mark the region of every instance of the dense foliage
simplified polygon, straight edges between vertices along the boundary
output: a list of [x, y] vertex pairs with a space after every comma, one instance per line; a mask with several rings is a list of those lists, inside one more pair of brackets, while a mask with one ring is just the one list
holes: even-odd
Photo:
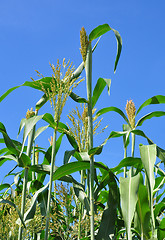
[[[132, 100], [128, 101], [126, 105], [126, 114], [116, 106], [103, 108], [96, 112], [95, 106], [106, 85], [109, 91], [111, 83], [110, 79], [99, 78], [92, 92], [92, 55], [98, 44], [101, 36], [110, 30], [114, 32], [117, 43], [117, 52], [114, 69], [115, 72], [122, 48], [122, 40], [119, 33], [105, 24], [97, 27], [87, 36], [85, 29], [81, 29], [80, 34], [81, 52], [83, 61], [76, 70], [64, 59], [61, 65], [58, 60], [56, 66], [51, 65], [53, 73], [51, 77], [43, 77], [37, 72], [41, 79], [25, 82], [22, 86], [28, 86], [43, 92], [43, 97], [35, 104], [35, 110], [31, 109], [27, 111], [26, 117], [21, 120], [19, 133], [24, 130], [22, 143], [11, 139], [4, 125], [0, 121], [0, 131], [2, 135], [0, 142], [6, 146], [0, 150], [0, 166], [9, 161], [15, 161], [15, 167], [7, 174], [13, 176], [13, 184], [2, 182], [0, 186], [0, 239], [37, 239], [77, 240], [82, 239], [100, 240], [121, 239], [165, 239], [165, 201], [164, 192], [165, 173], [163, 169], [165, 162], [165, 151], [154, 143], [140, 128], [145, 121], [154, 117], [165, 116], [165, 111], [153, 111], [138, 119], [139, 112], [148, 105], [165, 103], [165, 96], [159, 95], [152, 97], [144, 102], [137, 110]], [[112, 112], [123, 118], [123, 131], [112, 131], [100, 146], [93, 147], [93, 135], [97, 132], [101, 122], [100, 116]], [[108, 168], [105, 164], [106, 160], [102, 159], [101, 154], [105, 144], [112, 138], [118, 138], [123, 137], [124, 157], [116, 167]], [[53, 129], [53, 136], [50, 140], [50, 147], [46, 150], [41, 146], [36, 145], [36, 141], [40, 134], [49, 128]], [[77, 104], [77, 108], [68, 114], [70, 124], [62, 123], [62, 111], [65, 104], [71, 97]], [[74, 94], [74, 88], [79, 87], [83, 80], [80, 76], [85, 69], [87, 98]], [[139, 145], [140, 158], [135, 156], [136, 135], [146, 139], [146, 145]], [[39, 116], [39, 109], [48, 102], [52, 105], [53, 114], [47, 113]], [[56, 168], [56, 155], [61, 147], [64, 152], [63, 165]], [[65, 135], [73, 150], [66, 150], [62, 143], [62, 139]], [[0, 97], [1, 102], [10, 92], [21, 86], [16, 86], [10, 89]], [[42, 119], [48, 124], [37, 129], [37, 125]], [[71, 175], [76, 172], [80, 175], [80, 182]], [[92, 50], [92, 40], [99, 39]], [[131, 157], [126, 153], [129, 145], [131, 149]], [[95, 162], [95, 154], [100, 156], [100, 161]], [[101, 131], [102, 132], [108, 126], [104, 126]], [[18, 166], [21, 170], [17, 171]]]

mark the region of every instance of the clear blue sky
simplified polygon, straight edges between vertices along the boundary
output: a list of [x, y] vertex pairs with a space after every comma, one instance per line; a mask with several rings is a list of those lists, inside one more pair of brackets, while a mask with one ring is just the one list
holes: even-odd
[[[115, 75], [113, 72], [116, 50], [116, 41], [112, 32], [109, 32], [103, 36], [93, 56], [93, 87], [99, 77], [112, 78], [111, 93], [110, 97], [105, 90], [97, 105], [97, 109], [110, 106], [115, 106], [125, 111], [126, 100], [133, 99], [137, 108], [147, 99], [155, 95], [165, 95], [165, 30], [164, 26], [165, 20], [165, 1], [143, 0], [118, 0], [114, 1], [110, 0], [59, 1], [51, 0], [35, 0], [23, 1], [19, 0], [13, 1], [9, 0], [0, 2], [0, 81], [1, 85], [0, 94], [1, 95], [10, 88], [21, 84], [26, 81], [30, 81], [30, 77], [37, 79], [35, 71], [37, 69], [45, 76], [51, 76], [51, 70], [48, 62], [55, 64], [58, 57], [61, 61], [64, 57], [70, 59], [76, 67], [81, 63], [79, 32], [83, 25], [89, 35], [92, 29], [102, 24], [107, 23], [113, 28], [119, 31], [123, 41], [123, 47], [121, 56]], [[28, 87], [23, 87], [16, 90], [7, 97], [4, 101], [0, 103], [0, 109], [1, 113], [0, 120], [5, 126], [11, 138], [16, 139], [19, 126], [21, 119], [25, 117], [27, 109], [35, 106], [42, 94]], [[164, 136], [165, 130], [164, 117], [147, 120], [141, 128], [146, 134], [150, 138], [161, 147], [165, 149], [165, 140]], [[102, 161], [111, 168], [122, 160], [123, 154], [122, 139], [111, 139], [104, 148], [102, 157], [95, 160]], [[98, 135], [95, 139], [95, 146], [102, 143], [112, 130], [118, 131], [122, 129], [123, 119], [115, 113], [107, 113], [104, 118], [103, 126], [109, 125], [108, 130], [102, 135]], [[139, 118], [150, 111], [159, 110], [165, 111], [165, 105], [155, 106], [147, 107], [140, 113]], [[49, 147], [48, 137], [52, 134], [49, 130], [47, 133], [43, 134], [38, 143], [43, 146]], [[64, 110], [61, 121], [66, 122], [65, 116], [72, 108], [72, 99]], [[1, 169], [2, 175], [8, 172], [11, 168], [12, 164], [6, 163]], [[86, 97], [85, 85], [76, 91], [83, 97]], [[51, 112], [49, 102], [39, 113]], [[61, 166], [63, 147], [57, 158], [57, 165]], [[147, 142], [138, 137], [136, 154], [138, 155], [138, 144]], [[63, 143], [64, 149], [72, 150], [70, 146]], [[21, 137], [17, 140], [22, 141]]]

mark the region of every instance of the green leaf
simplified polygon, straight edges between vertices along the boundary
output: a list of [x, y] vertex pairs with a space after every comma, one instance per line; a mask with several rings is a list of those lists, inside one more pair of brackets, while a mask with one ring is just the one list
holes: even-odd
[[136, 116], [141, 110], [141, 109], [145, 107], [146, 106], [153, 104], [160, 104], [165, 103], [165, 96], [161, 95], [156, 95], [158, 96], [153, 96], [153, 97], [146, 100], [139, 108], [136, 113]]
[[154, 144], [152, 145], [141, 145], [139, 146], [140, 150], [141, 159], [144, 167], [147, 181], [147, 185], [149, 196], [149, 201], [151, 213], [153, 227], [155, 228], [155, 222], [153, 208], [153, 192], [155, 184], [154, 169], [154, 165], [156, 161], [156, 145]]
[[91, 41], [101, 36], [111, 30], [114, 32], [117, 42], [117, 54], [115, 62], [114, 73], [116, 70], [116, 66], [117, 68], [118, 61], [120, 57], [122, 46], [122, 40], [120, 35], [119, 32], [114, 29], [113, 29], [107, 24], [102, 24], [104, 25], [100, 25], [94, 29], [92, 31], [89, 35], [89, 41]]
[[34, 171], [38, 173], [46, 174], [50, 174], [50, 165], [40, 164], [36, 165], [29, 166], [31, 167], [29, 169], [32, 171]]
[[63, 162], [64, 164], [69, 163], [69, 162], [71, 158], [74, 154], [76, 150], [73, 150], [69, 151], [65, 151], [64, 158]]
[[29, 220], [33, 219], [34, 215], [35, 215], [37, 200], [38, 196], [46, 190], [48, 189], [49, 183], [47, 183], [44, 187], [40, 188], [34, 195], [32, 198], [31, 203], [29, 208], [24, 215], [24, 219], [25, 223]]
[[128, 240], [132, 240], [131, 225], [135, 211], [136, 204], [138, 199], [138, 194], [137, 196], [139, 186], [140, 178], [140, 174], [137, 175], [133, 177], [124, 178], [122, 176], [119, 181], [120, 181], [120, 188], [121, 208], [123, 216], [124, 221], [126, 228]]
[[70, 97], [76, 102], [83, 103], [87, 103], [87, 100], [85, 98], [81, 98], [81, 97], [72, 92], [71, 91]]
[[50, 88], [50, 82], [52, 81], [52, 77], [47, 77], [34, 81], [27, 81], [21, 85], [14, 87], [11, 88], [4, 93], [0, 98], [0, 102], [9, 94], [16, 89], [22, 86], [27, 86], [31, 87], [35, 89], [41, 90], [42, 92], [42, 87], [43, 85], [46, 89], [49, 88]]
[[[11, 152], [13, 154], [17, 156], [18, 157], [13, 156], [12, 159], [12, 160], [17, 161], [18, 165], [21, 167], [25, 167], [31, 164], [31, 161], [29, 157], [23, 153], [22, 155], [19, 149], [18, 149], [14, 143], [10, 138], [7, 133], [5, 128], [3, 124], [0, 121], [0, 131], [3, 135], [4, 140], [7, 147]], [[4, 158], [6, 157], [4, 156], [3, 156]]]
[[165, 112], [161, 111], [157, 111], [149, 113], [148, 114], [139, 119], [137, 123], [135, 128], [138, 126], [142, 126], [143, 122], [148, 119], [150, 119], [154, 117], [158, 117], [165, 116]]
[[[139, 130], [135, 129], [137, 130], [134, 130], [130, 131], [136, 135], [141, 136], [147, 139], [148, 143], [152, 145], [153, 144], [154, 144], [152, 140], [147, 137], [143, 131]], [[157, 157], [160, 158], [165, 164], [165, 150], [157, 146], [156, 145], [157, 153]]]
[[108, 112], [112, 112], [111, 111], [118, 113], [120, 116], [124, 117], [123, 118], [130, 127], [130, 125], [129, 121], [126, 116], [123, 112], [123, 111], [116, 107], [107, 107], [105, 108], [104, 108], [100, 110], [95, 114], [98, 116], [99, 116]]
[[43, 118], [43, 115], [39, 115], [41, 116], [34, 116], [30, 118], [25, 120], [24, 131], [23, 136], [23, 140], [21, 153], [22, 153], [24, 146], [26, 140], [29, 134], [36, 124], [37, 122]]
[[165, 232], [165, 218], [163, 218], [160, 223], [158, 231], [158, 239], [160, 240], [164, 240]]
[[46, 126], [44, 126], [37, 129], [37, 131], [35, 131], [35, 134], [34, 139], [35, 141], [37, 137], [50, 126], [48, 125]]
[[89, 215], [90, 209], [90, 203], [89, 199], [86, 194], [83, 187], [78, 183], [79, 184], [73, 183], [73, 187], [75, 195], [76, 195], [79, 200], [83, 205], [87, 211], [88, 216]]
[[106, 85], [107, 83], [108, 89], [108, 93], [110, 96], [110, 90], [111, 80], [109, 79], [100, 78], [98, 79], [93, 92], [92, 101], [92, 107], [93, 109], [98, 100], [100, 96]]
[[96, 239], [100, 240], [100, 239], [104, 240], [108, 240], [112, 239], [109, 237], [112, 235], [114, 235], [115, 229], [115, 224], [117, 217], [117, 209], [119, 202], [119, 195], [118, 188], [114, 175], [109, 175], [109, 183], [108, 181], [109, 189], [107, 203], [103, 213], [101, 222], [98, 233]]
[[112, 168], [111, 169], [112, 172], [117, 172], [121, 170], [121, 168], [130, 166], [134, 166], [135, 168], [139, 168], [141, 169], [142, 167], [141, 160], [140, 158], [126, 157], [128, 158], [124, 158], [116, 167]]
[[38, 102], [37, 102], [35, 107], [37, 111], [48, 101], [48, 98], [45, 93]]
[[64, 165], [63, 165], [57, 169], [53, 175], [53, 180], [58, 180], [60, 178], [64, 176], [69, 175], [75, 172], [87, 169], [91, 168], [90, 167], [90, 162], [86, 161], [81, 161], [83, 162], [74, 162], [68, 163]]
[[165, 197], [162, 201], [154, 206], [154, 213], [155, 217], [162, 215], [165, 210]]
[[6, 183], [4, 184], [0, 184], [0, 191], [1, 191], [6, 188], [10, 188], [10, 184]]
[[150, 218], [151, 214], [149, 204], [148, 198], [148, 194], [146, 186], [144, 186], [142, 182], [141, 182], [139, 186], [138, 195], [138, 199], [136, 211], [135, 220], [135, 226], [134, 226], [136, 230], [140, 233], [144, 240], [145, 239], [149, 239], [150, 236], [149, 233], [151, 231], [150, 224]]

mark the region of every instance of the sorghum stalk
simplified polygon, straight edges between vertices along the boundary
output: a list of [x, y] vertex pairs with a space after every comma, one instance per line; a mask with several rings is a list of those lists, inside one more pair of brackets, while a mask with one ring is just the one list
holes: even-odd
[[[92, 147], [93, 149], [93, 127], [92, 108], [92, 52], [91, 43], [88, 44], [87, 52], [85, 68], [86, 72], [87, 91], [88, 109], [88, 124], [89, 142], [89, 151]], [[90, 158], [90, 222], [91, 236], [91, 240], [94, 240], [94, 159], [92, 155]]]
[[[135, 114], [136, 110], [135, 105], [132, 100], [128, 101], [127, 100], [126, 109], [126, 110], [129, 121], [131, 128], [132, 129], [136, 128], [135, 127]], [[131, 151], [131, 156], [134, 157], [135, 143], [135, 134], [133, 133], [131, 133], [132, 140]], [[131, 170], [131, 176], [135, 175], [134, 174], [134, 169], [132, 165]]]
[[[22, 196], [21, 209], [21, 214], [23, 218], [24, 216], [26, 200], [26, 194], [28, 178], [28, 169], [26, 166], [24, 170], [23, 188]], [[34, 126], [30, 133], [28, 137], [27, 154], [28, 157], [31, 157], [31, 154], [33, 143], [35, 131], [35, 127]], [[22, 227], [20, 223], [19, 229], [18, 240], [22, 240], [23, 227]], [[28, 117], [34, 116], [34, 112], [30, 111], [32, 112], [29, 114], [33, 114], [32, 115]]]
[[[48, 238], [49, 223], [50, 217], [50, 208], [51, 196], [53, 181], [54, 166], [55, 164], [55, 155], [56, 143], [57, 127], [56, 127], [54, 131], [53, 140], [52, 147], [51, 162], [50, 177], [49, 186], [48, 199], [47, 206], [46, 221], [45, 237], [44, 239], [47, 240]], [[58, 122], [57, 125], [58, 127]]]

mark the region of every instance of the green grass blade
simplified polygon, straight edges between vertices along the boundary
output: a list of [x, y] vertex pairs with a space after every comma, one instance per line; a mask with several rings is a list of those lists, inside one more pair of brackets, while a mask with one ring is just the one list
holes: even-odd
[[89, 41], [91, 41], [101, 36], [111, 30], [114, 32], [117, 42], [117, 54], [115, 62], [114, 71], [115, 73], [117, 65], [119, 60], [122, 48], [122, 40], [120, 35], [119, 32], [112, 28], [107, 24], [102, 24], [104, 25], [100, 25], [94, 29], [92, 31], [89, 35]]
[[141, 145], [139, 146], [140, 150], [141, 159], [144, 167], [147, 181], [147, 185], [149, 196], [149, 201], [151, 213], [153, 228], [153, 232], [155, 228], [155, 221], [153, 209], [153, 192], [155, 184], [154, 170], [154, 166], [156, 161], [156, 145], [154, 144], [152, 145]]
[[136, 113], [136, 115], [146, 106], [153, 104], [161, 104], [165, 103], [165, 96], [161, 95], [155, 95], [157, 96], [153, 96], [153, 97], [146, 100], [139, 108]]
[[107, 107], [105, 108], [104, 108], [100, 110], [96, 113], [96, 115], [101, 116], [101, 115], [106, 113], [109, 112], [115, 112], [119, 114], [126, 122], [129, 126], [130, 125], [129, 122], [128, 118], [126, 116], [123, 111], [116, 107]]
[[106, 85], [108, 86], [108, 94], [110, 94], [110, 90], [111, 80], [109, 79], [100, 78], [98, 79], [93, 92], [92, 101], [92, 107], [93, 109], [98, 100], [100, 96]]
[[136, 204], [138, 199], [138, 195], [137, 194], [139, 186], [140, 178], [140, 174], [137, 175], [133, 177], [124, 178], [122, 176], [119, 181], [120, 181], [120, 192], [121, 206], [123, 217], [127, 232], [127, 236], [128, 240], [132, 240], [131, 225], [135, 211]]
[[165, 112], [163, 111], [154, 111], [156, 112], [152, 112], [147, 114], [138, 120], [138, 121], [135, 128], [138, 126], [142, 126], [143, 122], [146, 120], [150, 119], [154, 117], [158, 117], [165, 116]]

